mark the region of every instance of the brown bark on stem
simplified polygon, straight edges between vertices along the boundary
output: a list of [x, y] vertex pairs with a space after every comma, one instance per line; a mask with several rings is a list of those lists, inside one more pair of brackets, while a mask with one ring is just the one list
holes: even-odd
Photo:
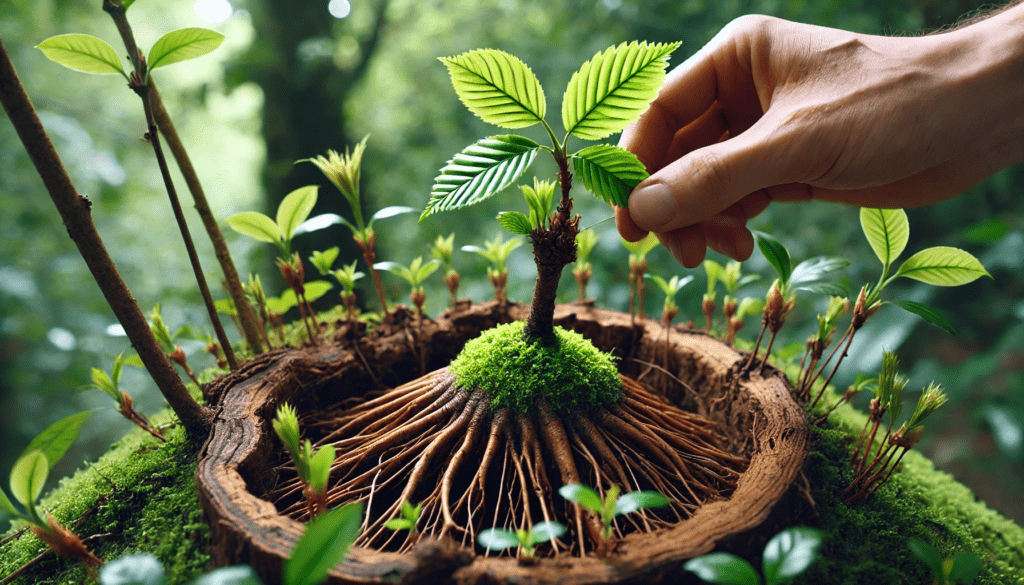
[[79, 250], [114, 314], [121, 324], [148, 371], [192, 439], [205, 439], [213, 419], [212, 411], [198, 404], [189, 393], [171, 363], [153, 335], [145, 318], [117, 270], [92, 222], [89, 209], [91, 205], [88, 199], [79, 195], [71, 182], [28, 97], [0, 40], [0, 99], [59, 212], [69, 235]]

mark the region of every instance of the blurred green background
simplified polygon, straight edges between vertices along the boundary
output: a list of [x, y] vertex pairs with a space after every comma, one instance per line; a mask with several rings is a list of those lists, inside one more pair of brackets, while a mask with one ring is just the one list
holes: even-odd
[[[158, 72], [161, 91], [202, 179], [215, 214], [222, 219], [243, 209], [270, 212], [292, 188], [323, 180], [314, 166], [293, 161], [349, 146], [370, 134], [362, 172], [367, 208], [398, 205], [424, 206], [435, 174], [451, 156], [478, 138], [500, 132], [471, 116], [457, 99], [437, 58], [481, 47], [500, 48], [527, 61], [544, 85], [551, 105], [555, 107], [572, 72], [599, 50], [627, 40], [682, 41], [672, 63], [679, 64], [737, 15], [757, 13], [873, 34], [914, 34], [950, 25], [982, 4], [975, 0], [616, 0], [555, 2], [526, 0], [317, 0], [309, 3], [260, 0], [137, 1], [129, 12], [140, 45], [147, 48], [164, 32], [186, 26], [210, 26], [228, 37], [212, 55]], [[943, 384], [952, 399], [929, 424], [921, 449], [1004, 514], [1024, 522], [1024, 276], [1024, 166], [1017, 165], [947, 203], [908, 211], [912, 225], [908, 253], [934, 245], [959, 246], [977, 255], [994, 276], [953, 290], [899, 283], [889, 294], [938, 306], [960, 331], [955, 337], [886, 306], [859, 336], [838, 384], [850, 383], [859, 370], [875, 373], [883, 350], [898, 350], [912, 389], [934, 380]], [[97, 409], [77, 445], [51, 476], [69, 474], [129, 429], [103, 393], [88, 388], [90, 367], [107, 368], [129, 345], [72, 244], [9, 122], [0, 131], [0, 478], [33, 436], [56, 420], [81, 409]], [[94, 220], [144, 312], [161, 302], [167, 325], [210, 332], [149, 146], [139, 139], [145, 131], [140, 103], [119, 77], [76, 74], [46, 60], [33, 46], [50, 36], [71, 32], [95, 34], [122, 50], [117, 33], [98, 0], [6, 0], [0, 4], [0, 35], [80, 192], [92, 199]], [[814, 203], [774, 206], [752, 223], [786, 243], [797, 260], [820, 254], [842, 255], [853, 261], [843, 277], [853, 290], [877, 279], [878, 263], [860, 233], [856, 209]], [[455, 245], [480, 244], [497, 232], [496, 211], [525, 208], [520, 197], [513, 190], [471, 209], [435, 216], [417, 227], [415, 214], [378, 222], [378, 258], [407, 264], [438, 236], [457, 231]], [[624, 310], [628, 302], [626, 259], [606, 205], [577, 188], [577, 209], [600, 236], [589, 293], [602, 306]], [[239, 271], [260, 273], [273, 295], [280, 292], [271, 249], [225, 230]], [[464, 277], [460, 296], [486, 301], [492, 294], [479, 256], [457, 251], [454, 264]], [[295, 240], [304, 257], [312, 250], [342, 245], [341, 264], [358, 257], [347, 231], [337, 226]], [[510, 298], [528, 302], [535, 268], [526, 246], [512, 253]], [[163, 399], [141, 371], [128, 367], [123, 382], [143, 413], [161, 408]], [[797, 317], [783, 330], [788, 344], [805, 341], [824, 300], [800, 296]], [[682, 320], [701, 321], [702, 270], [679, 296]], [[192, 213], [193, 231], [218, 298], [224, 298], [212, 251]], [[743, 268], [766, 276], [742, 289], [740, 296], [762, 296], [769, 282], [767, 262], [757, 253]], [[666, 277], [688, 273], [659, 248], [650, 255], [651, 271]], [[349, 213], [340, 195], [325, 184], [315, 213]], [[443, 311], [448, 294], [436, 274], [428, 286], [428, 313]], [[213, 365], [201, 341], [180, 340], [196, 370]], [[396, 277], [382, 276], [392, 298], [405, 302], [408, 291]], [[649, 285], [647, 312], [658, 315], [662, 295]], [[564, 300], [575, 299], [575, 284], [567, 273], [563, 280]], [[554, 174], [550, 161], [540, 161], [533, 171]], [[750, 318], [743, 335], [755, 336], [758, 318]]]

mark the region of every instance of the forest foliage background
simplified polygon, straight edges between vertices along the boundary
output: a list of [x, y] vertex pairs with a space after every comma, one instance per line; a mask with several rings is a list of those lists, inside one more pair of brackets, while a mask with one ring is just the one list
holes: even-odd
[[[213, 28], [228, 36], [221, 48], [205, 58], [159, 71], [160, 90], [197, 166], [215, 214], [222, 219], [241, 210], [272, 211], [289, 190], [310, 183], [323, 184], [316, 212], [350, 215], [343, 200], [313, 166], [294, 161], [350, 146], [370, 134], [362, 175], [367, 209], [391, 205], [425, 206], [436, 171], [455, 153], [477, 139], [496, 132], [464, 110], [437, 58], [481, 47], [495, 47], [518, 56], [534, 69], [554, 106], [572, 72], [599, 50], [627, 40], [681, 41], [673, 66], [695, 52], [734, 17], [756, 13], [872, 34], [913, 35], [946, 27], [980, 7], [976, 0], [615, 0], [554, 2], [534, 0], [318, 0], [306, 3], [262, 0], [137, 1], [129, 12], [141, 46], [147, 47], [164, 32], [189, 25]], [[883, 350], [898, 350], [912, 389], [934, 380], [944, 385], [952, 400], [929, 424], [923, 445], [926, 454], [1006, 515], [1024, 522], [1024, 322], [1024, 166], [1018, 164], [949, 202], [909, 211], [912, 251], [934, 245], [959, 246], [976, 254], [995, 277], [950, 290], [907, 284], [895, 294], [939, 307], [959, 330], [953, 337], [890, 306], [859, 337], [840, 384], [851, 382], [858, 371], [875, 372]], [[120, 48], [117, 33], [98, 0], [6, 0], [0, 4], [0, 34], [80, 193], [89, 197], [100, 232], [144, 312], [159, 303], [172, 332], [185, 324], [192, 330], [179, 341], [198, 369], [214, 365], [198, 337], [210, 331], [150, 148], [140, 140], [145, 130], [140, 103], [117, 76], [91, 76], [63, 70], [32, 47], [50, 36], [71, 32], [93, 34]], [[107, 368], [129, 345], [74, 247], [9, 122], [0, 124], [0, 470], [8, 469], [29, 440], [49, 424], [78, 410], [97, 409], [76, 447], [51, 477], [69, 474], [129, 429], [103, 393], [88, 388], [90, 367]], [[797, 260], [820, 254], [845, 256], [853, 261], [843, 277], [852, 291], [877, 278], [876, 259], [861, 236], [856, 209], [813, 203], [775, 205], [752, 223], [785, 243]], [[473, 208], [438, 215], [416, 226], [416, 213], [377, 223], [379, 258], [405, 264], [428, 251], [434, 238], [456, 231], [456, 245], [481, 244], [498, 232], [496, 212], [524, 208], [520, 197], [512, 190]], [[623, 310], [628, 306], [627, 259], [606, 205], [577, 187], [577, 209], [600, 236], [589, 293], [602, 306]], [[258, 272], [274, 294], [281, 292], [271, 249], [225, 230], [240, 273]], [[492, 295], [481, 257], [456, 251], [455, 266], [463, 275], [461, 294], [483, 302]], [[312, 250], [341, 245], [341, 265], [359, 257], [346, 229], [337, 226], [295, 240], [304, 258]], [[510, 299], [528, 301], [535, 270], [527, 246], [512, 253]], [[161, 408], [162, 398], [142, 371], [127, 367], [124, 383], [143, 413]], [[799, 320], [783, 330], [792, 345], [805, 340], [823, 300], [799, 297]], [[680, 294], [681, 319], [701, 322], [702, 270]], [[757, 253], [743, 268], [765, 276], [740, 290], [740, 296], [762, 296], [769, 282], [767, 262]], [[651, 272], [666, 277], [689, 274], [661, 248], [650, 255]], [[428, 283], [428, 314], [443, 311], [448, 295], [437, 275]], [[205, 269], [222, 299], [212, 247], [197, 236]], [[398, 279], [383, 275], [391, 298], [404, 303], [408, 293]], [[649, 286], [647, 313], [657, 315], [663, 299]], [[575, 299], [575, 282], [563, 276], [564, 300]], [[750, 318], [745, 333], [755, 336], [758, 318]], [[193, 234], [199, 235], [201, 225], [192, 213]], [[536, 174], [555, 173], [539, 163]]]

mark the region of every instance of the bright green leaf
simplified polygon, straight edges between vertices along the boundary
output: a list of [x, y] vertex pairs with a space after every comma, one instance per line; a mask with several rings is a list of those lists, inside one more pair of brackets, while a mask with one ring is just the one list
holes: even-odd
[[313, 251], [310, 257], [310, 261], [321, 275], [327, 275], [330, 271], [340, 252], [340, 248], [336, 246], [323, 251]]
[[298, 227], [306, 220], [317, 201], [319, 187], [315, 185], [309, 185], [294, 190], [283, 199], [278, 208], [276, 218], [276, 222], [284, 241], [290, 241]]
[[99, 368], [91, 368], [91, 378], [94, 386], [108, 394], [113, 400], [118, 401], [120, 400], [119, 392], [112, 381], [109, 375], [103, 370]]
[[532, 163], [540, 146], [528, 138], [512, 135], [487, 137], [468, 147], [449, 161], [435, 181], [428, 204], [420, 219], [424, 218], [435, 212], [461, 208], [481, 201], [497, 193], [518, 179]]
[[763, 571], [765, 579], [767, 585], [776, 585], [803, 572], [816, 558], [817, 550], [821, 543], [823, 534], [820, 530], [804, 527], [794, 527], [783, 531], [775, 535], [765, 546], [763, 560]]
[[909, 221], [903, 209], [886, 209], [860, 208], [860, 220], [863, 231], [870, 245], [883, 265], [887, 267], [903, 252], [909, 239]]
[[332, 282], [319, 280], [317, 281], [308, 282], [304, 284], [306, 299], [311, 303], [320, 298], [334, 287], [333, 286]]
[[562, 111], [563, 124], [568, 133], [589, 140], [599, 140], [624, 129], [644, 111], [656, 96], [664, 80], [668, 56], [678, 47], [678, 43], [648, 45], [634, 42], [629, 44], [625, 43], [597, 54], [573, 75], [563, 96]]
[[414, 526], [413, 522], [406, 518], [394, 518], [385, 522], [385, 527], [391, 530], [410, 530]]
[[550, 521], [545, 521], [537, 524], [532, 527], [529, 532], [529, 538], [531, 543], [536, 544], [544, 543], [562, 536], [566, 530], [565, 526], [558, 522]]
[[508, 530], [495, 528], [482, 530], [477, 539], [478, 543], [483, 547], [488, 549], [497, 551], [516, 546], [520, 544], [519, 540], [515, 534]]
[[721, 585], [760, 585], [760, 579], [755, 569], [746, 561], [738, 556], [722, 552], [714, 552], [689, 560], [684, 566], [685, 570], [695, 573], [698, 577], [704, 581]]
[[526, 64], [510, 54], [495, 49], [479, 49], [454, 57], [440, 58], [448, 70], [457, 95], [470, 111], [485, 121], [506, 128], [522, 128], [538, 123], [544, 118], [546, 106], [543, 90], [537, 78]]
[[532, 230], [532, 226], [529, 218], [521, 212], [502, 212], [498, 214], [497, 219], [502, 228], [513, 234], [520, 235], [528, 235]]
[[758, 246], [762, 253], [769, 262], [776, 270], [783, 286], [787, 284], [792, 276], [793, 270], [791, 257], [784, 245], [773, 237], [763, 232], [755, 231], [753, 233], [756, 239]]
[[157, 40], [150, 50], [147, 60], [149, 70], [179, 62], [196, 58], [211, 52], [220, 46], [225, 39], [224, 35], [212, 30], [201, 28], [184, 28], [167, 33]]
[[630, 242], [623, 239], [622, 244], [630, 253], [634, 257], [642, 259], [656, 247], [661, 243], [654, 232], [649, 232], [644, 238], [636, 242]]
[[94, 36], [83, 34], [66, 34], [49, 38], [35, 46], [49, 59], [70, 69], [87, 73], [102, 74], [118, 73], [125, 75], [121, 61], [116, 52], [108, 43]]
[[603, 504], [599, 495], [592, 489], [581, 484], [569, 484], [562, 486], [559, 490], [559, 494], [564, 498], [579, 505], [584, 508], [597, 513], [601, 512], [603, 508]]
[[806, 286], [815, 284], [825, 277], [844, 268], [850, 264], [849, 260], [843, 258], [835, 257], [818, 256], [800, 262], [793, 270], [789, 280], [791, 288], [802, 289]]
[[247, 565], [238, 565], [229, 567], [222, 567], [204, 575], [191, 585], [264, 585], [258, 577], [253, 568]]
[[911, 278], [923, 282], [937, 286], [957, 286], [969, 283], [982, 276], [990, 276], [988, 272], [974, 256], [963, 250], [951, 247], [934, 247], [920, 251], [909, 258], [900, 267], [895, 276]]
[[216, 311], [221, 314], [232, 315], [237, 315], [237, 311], [232, 299], [228, 298], [229, 299], [217, 299], [214, 304]]
[[92, 411], [83, 411], [69, 416], [51, 425], [32, 440], [21, 456], [23, 457], [32, 451], [41, 451], [50, 465], [57, 463], [79, 436], [82, 426], [92, 413]]
[[22, 515], [14, 506], [4, 491], [0, 488], [0, 510], [3, 510], [16, 517], [21, 517]]
[[309, 482], [316, 491], [321, 492], [325, 490], [329, 479], [331, 468], [335, 460], [336, 451], [333, 445], [327, 444], [317, 450], [310, 461], [309, 465], [310, 471], [310, 475]]
[[15, 499], [27, 508], [32, 507], [42, 490], [49, 473], [49, 463], [45, 455], [42, 451], [35, 450], [21, 456], [16, 462], [12, 469], [10, 476], [10, 487]]
[[917, 315], [926, 321], [946, 331], [951, 334], [956, 334], [956, 329], [945, 317], [942, 313], [932, 307], [911, 301], [903, 300], [893, 300], [892, 303], [911, 313]]
[[278, 244], [284, 239], [280, 229], [273, 219], [259, 212], [241, 212], [227, 218], [225, 222], [236, 231], [262, 242]]
[[576, 175], [581, 178], [586, 188], [607, 202], [623, 208], [627, 207], [629, 195], [638, 184], [649, 176], [644, 166], [634, 154], [620, 147], [602, 144], [589, 147], [573, 155], [573, 162]]
[[624, 494], [618, 498], [615, 504], [614, 514], [618, 515], [631, 513], [640, 509], [662, 507], [670, 504], [672, 500], [656, 491], [635, 491]]
[[951, 582], [967, 584], [972, 583], [978, 576], [982, 569], [982, 565], [978, 557], [971, 553], [966, 551], [960, 551], [954, 556], [948, 577]]
[[325, 579], [331, 568], [342, 561], [357, 538], [362, 520], [363, 507], [361, 503], [353, 503], [337, 508], [317, 517], [310, 522], [292, 550], [290, 557], [284, 563], [283, 578], [285, 585], [317, 585]]
[[417, 521], [422, 510], [422, 504], [414, 506], [409, 501], [403, 501], [401, 508], [401, 512], [404, 518], [405, 518], [411, 522]]
[[99, 578], [100, 585], [162, 585], [167, 582], [164, 568], [159, 560], [150, 553], [125, 555], [106, 564], [100, 569]]

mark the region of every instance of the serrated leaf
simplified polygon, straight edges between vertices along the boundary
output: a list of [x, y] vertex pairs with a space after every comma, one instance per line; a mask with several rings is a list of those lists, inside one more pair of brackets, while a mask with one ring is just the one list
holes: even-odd
[[253, 568], [247, 565], [238, 565], [229, 567], [222, 567], [204, 575], [191, 585], [264, 585], [258, 577]]
[[151, 48], [147, 61], [149, 70], [179, 62], [196, 58], [211, 52], [220, 46], [225, 39], [224, 35], [212, 30], [203, 28], [184, 28], [167, 33], [158, 39]]
[[575, 503], [586, 509], [600, 513], [603, 508], [603, 504], [599, 495], [593, 489], [581, 484], [570, 484], [562, 486], [559, 490], [559, 494], [565, 499]]
[[41, 451], [35, 450], [21, 456], [14, 465], [10, 474], [10, 486], [12, 494], [24, 507], [30, 508], [41, 493], [49, 472], [49, 464], [45, 455]]
[[707, 582], [722, 585], [760, 585], [760, 578], [754, 568], [745, 560], [735, 555], [722, 552], [715, 552], [691, 559], [684, 565], [684, 569], [694, 573], [701, 579]]
[[652, 44], [634, 42], [629, 44], [625, 43], [597, 54], [573, 75], [563, 96], [562, 109], [563, 124], [568, 133], [589, 140], [599, 140], [624, 129], [644, 111], [656, 96], [664, 80], [668, 56], [678, 47], [680, 43]]
[[520, 235], [528, 235], [532, 230], [532, 225], [530, 219], [522, 213], [518, 212], [502, 212], [497, 215], [497, 219], [502, 228], [513, 234]]
[[887, 267], [903, 252], [909, 239], [909, 221], [903, 209], [886, 209], [860, 208], [860, 220], [863, 231], [870, 245], [883, 265]]
[[331, 568], [342, 561], [358, 536], [362, 519], [362, 503], [353, 503], [337, 508], [315, 518], [306, 527], [305, 531], [296, 543], [284, 565], [284, 582], [290, 585], [317, 585], [325, 579]]
[[99, 578], [100, 585], [163, 585], [166, 581], [165, 569], [156, 557], [148, 553], [122, 556], [106, 564], [100, 569]]
[[961, 249], [950, 247], [934, 247], [920, 251], [909, 258], [900, 267], [895, 276], [900, 277], [906, 277], [937, 286], [957, 286], [969, 283], [982, 276], [990, 276], [981, 263], [971, 254]]
[[573, 162], [576, 175], [581, 178], [586, 188], [607, 202], [623, 208], [627, 207], [629, 195], [638, 184], [649, 176], [644, 166], [634, 154], [617, 146], [605, 145], [596, 145], [587, 148], [573, 155]]
[[944, 315], [935, 308], [912, 301], [902, 300], [893, 300], [888, 302], [890, 302], [909, 312], [919, 316], [927, 322], [932, 324], [946, 331], [951, 334], [956, 334], [956, 328], [946, 319]]
[[565, 533], [566, 527], [559, 522], [549, 521], [545, 521], [537, 524], [532, 527], [529, 532], [529, 536], [531, 543], [536, 544], [544, 543], [560, 537]]
[[319, 187], [315, 185], [308, 185], [297, 189], [288, 194], [281, 202], [277, 210], [276, 221], [282, 237], [286, 241], [290, 241], [298, 227], [306, 220], [317, 201]]
[[517, 180], [532, 163], [540, 146], [528, 138], [512, 135], [488, 137], [468, 147], [449, 161], [435, 181], [428, 204], [420, 220], [435, 212], [461, 208], [481, 201], [495, 194]]
[[624, 494], [617, 499], [614, 511], [615, 515], [627, 514], [645, 508], [653, 508], [666, 506], [672, 502], [669, 498], [656, 491], [635, 491]]
[[784, 245], [773, 237], [763, 232], [755, 231], [753, 233], [757, 241], [758, 246], [764, 256], [775, 269], [783, 285], [788, 283], [792, 275], [793, 270], [791, 257]]
[[226, 218], [226, 223], [236, 231], [242, 234], [253, 238], [259, 241], [278, 244], [283, 240], [282, 235], [277, 223], [269, 217], [259, 212], [241, 212]]
[[483, 547], [495, 551], [502, 550], [520, 545], [519, 540], [515, 534], [510, 531], [503, 529], [492, 528], [481, 531], [477, 539], [478, 543]]
[[502, 51], [491, 49], [479, 49], [454, 57], [440, 58], [448, 70], [457, 95], [470, 111], [485, 121], [506, 128], [522, 128], [538, 123], [544, 118], [546, 106], [543, 90], [538, 80], [528, 66], [516, 57]]
[[125, 75], [121, 61], [117, 53], [108, 43], [94, 36], [83, 34], [66, 34], [52, 37], [44, 41], [36, 46], [47, 58], [67, 68], [82, 72], [96, 74], [105, 74], [118, 73]]
[[93, 411], [85, 411], [73, 414], [49, 426], [32, 440], [21, 456], [25, 456], [32, 451], [39, 451], [43, 453], [50, 466], [59, 461], [78, 437], [82, 426], [91, 415]]
[[783, 531], [774, 536], [765, 546], [763, 560], [763, 569], [766, 585], [777, 585], [801, 573], [815, 560], [818, 548], [822, 541], [822, 532], [816, 529], [801, 527], [794, 527]]

